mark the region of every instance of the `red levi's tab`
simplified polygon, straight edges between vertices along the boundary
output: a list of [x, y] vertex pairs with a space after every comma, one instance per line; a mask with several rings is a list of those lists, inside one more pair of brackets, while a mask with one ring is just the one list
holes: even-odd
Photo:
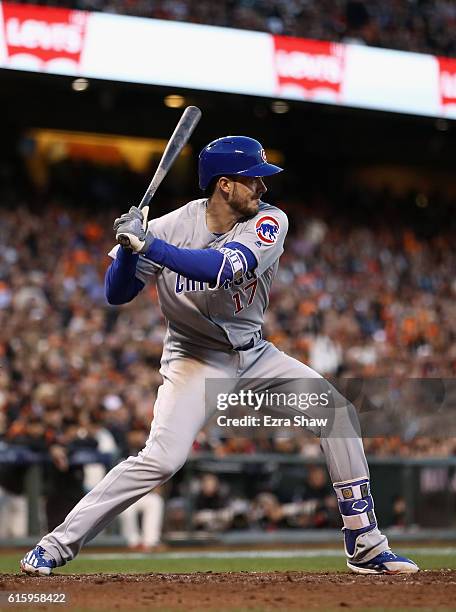
[[90, 14], [86, 12], [59, 8], [3, 3], [1, 6], [3, 14], [3, 26], [6, 45], [7, 61], [8, 67], [13, 68], [37, 71], [51, 71], [55, 73], [66, 73], [73, 74], [79, 70], [79, 65], [85, 38], [87, 20]]
[[277, 94], [292, 98], [335, 101], [339, 102], [345, 67], [345, 48], [343, 44], [281, 36], [274, 36], [275, 60], [275, 65], [277, 81]]

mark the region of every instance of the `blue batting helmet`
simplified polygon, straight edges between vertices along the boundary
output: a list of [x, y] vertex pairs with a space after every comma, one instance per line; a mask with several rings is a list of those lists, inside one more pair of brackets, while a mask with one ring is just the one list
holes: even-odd
[[225, 175], [237, 175], [253, 177], [260, 177], [272, 175], [282, 171], [282, 168], [267, 162], [265, 151], [260, 143], [254, 139], [242, 136], [226, 136], [213, 141], [202, 150], [199, 156], [199, 185], [202, 190], [206, 189], [213, 178]]

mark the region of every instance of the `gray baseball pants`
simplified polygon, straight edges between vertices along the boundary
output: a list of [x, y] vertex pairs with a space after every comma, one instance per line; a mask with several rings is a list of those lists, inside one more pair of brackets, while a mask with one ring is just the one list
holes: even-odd
[[[84, 544], [92, 539], [120, 513], [151, 490], [165, 482], [183, 466], [189, 454], [196, 435], [204, 426], [209, 416], [205, 403], [205, 378], [293, 379], [322, 378], [315, 371], [280, 351], [270, 343], [262, 339], [250, 350], [222, 352], [178, 345], [164, 349], [160, 371], [164, 380], [158, 391], [150, 434], [145, 447], [137, 456], [131, 456], [114, 467], [73, 509], [61, 524], [38, 543], [56, 559], [59, 566], [74, 558]], [[354, 434], [353, 437], [321, 437], [321, 445], [333, 483], [369, 477], [369, 472], [360, 437]], [[387, 538], [376, 528], [364, 537], [363, 559], [388, 549]], [[346, 422], [348, 432], [352, 427], [346, 411], [338, 410], [338, 417], [343, 431]]]

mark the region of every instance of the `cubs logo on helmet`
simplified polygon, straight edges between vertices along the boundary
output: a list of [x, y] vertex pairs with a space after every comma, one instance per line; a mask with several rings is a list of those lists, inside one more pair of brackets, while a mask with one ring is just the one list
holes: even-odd
[[278, 221], [274, 217], [270, 216], [263, 216], [257, 221], [256, 226], [256, 232], [258, 237], [263, 244], [267, 245], [271, 245], [275, 243], [280, 232], [280, 226]]

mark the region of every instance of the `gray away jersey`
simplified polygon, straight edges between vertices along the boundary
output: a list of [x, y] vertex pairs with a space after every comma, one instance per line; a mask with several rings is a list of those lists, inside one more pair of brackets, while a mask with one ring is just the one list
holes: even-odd
[[[288, 227], [287, 217], [283, 211], [271, 205], [260, 202], [259, 212], [253, 217], [239, 221], [228, 233], [218, 236], [208, 231], [206, 223], [206, 199], [195, 200], [172, 212], [149, 222], [148, 229], [155, 236], [175, 246], [188, 249], [223, 248], [226, 243], [233, 241], [243, 244], [251, 250], [257, 259], [258, 265], [256, 269], [231, 282], [227, 282], [218, 289], [210, 289], [207, 282], [192, 281], [140, 255], [136, 271], [137, 278], [146, 283], [155, 278], [161, 308], [169, 326], [165, 344], [188, 343], [212, 349], [229, 349], [246, 345], [255, 333], [262, 329], [265, 310], [268, 304], [270, 288], [277, 269]], [[115, 259], [119, 244], [108, 253], [111, 258]]]

